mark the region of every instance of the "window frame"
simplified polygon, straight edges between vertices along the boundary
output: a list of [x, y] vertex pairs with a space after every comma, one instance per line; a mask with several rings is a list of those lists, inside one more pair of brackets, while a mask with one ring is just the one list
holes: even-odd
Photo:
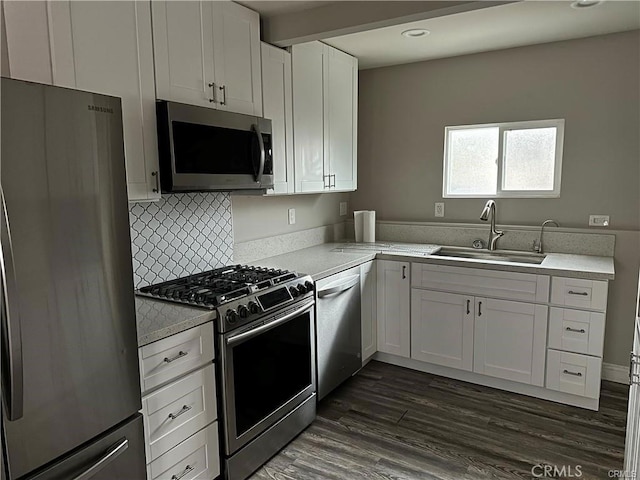
[[[445, 126], [443, 169], [443, 198], [559, 198], [560, 194], [565, 120], [561, 119], [541, 120], [477, 124], [450, 126]], [[449, 177], [449, 132], [459, 130], [485, 128], [498, 128], [498, 160], [496, 180], [496, 194], [455, 194], [447, 192]], [[556, 127], [556, 139], [554, 173], [554, 184], [552, 190], [508, 190], [503, 188], [504, 182], [503, 174], [505, 159], [504, 155], [506, 139], [505, 131], [514, 130], [525, 130], [546, 127]]]

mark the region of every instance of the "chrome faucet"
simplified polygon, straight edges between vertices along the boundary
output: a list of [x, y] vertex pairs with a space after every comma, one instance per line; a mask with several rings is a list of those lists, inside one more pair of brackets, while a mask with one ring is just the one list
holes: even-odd
[[538, 241], [534, 240], [533, 245], [533, 250], [538, 253], [541, 254], [543, 253], [543, 243], [542, 241], [543, 237], [544, 227], [549, 224], [553, 224], [557, 227], [559, 227], [559, 224], [555, 220], [549, 219], [543, 222], [541, 227], [539, 239]]
[[496, 243], [499, 238], [504, 235], [504, 232], [496, 230], [495, 226], [496, 206], [495, 202], [492, 200], [488, 200], [480, 216], [480, 220], [487, 221], [491, 216], [491, 227], [487, 246], [488, 250], [492, 251], [496, 250]]

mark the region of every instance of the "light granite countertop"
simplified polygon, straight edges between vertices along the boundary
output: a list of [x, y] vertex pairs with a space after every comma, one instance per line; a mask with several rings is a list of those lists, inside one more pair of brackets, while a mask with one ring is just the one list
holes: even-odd
[[[439, 250], [439, 246], [392, 242], [379, 244], [363, 244], [327, 243], [256, 261], [250, 264], [270, 268], [285, 269], [311, 275], [316, 281], [342, 271], [362, 264], [375, 259], [393, 260], [506, 271], [542, 274], [597, 280], [613, 280], [615, 272], [613, 258], [609, 257], [549, 253], [540, 265], [530, 264], [448, 257], [431, 255]], [[198, 308], [136, 296], [136, 311], [138, 334], [138, 345], [142, 346], [216, 319], [216, 312]]]
[[346, 249], [344, 243], [327, 243], [281, 255], [257, 260], [251, 264], [265, 267], [286, 269], [311, 275], [316, 281], [333, 274], [375, 259], [381, 259], [427, 263], [485, 269], [552, 275], [595, 280], [613, 280], [615, 274], [613, 258], [609, 257], [552, 253], [547, 254], [541, 265], [507, 262], [492, 260], [483, 260], [427, 255], [416, 250], [416, 244], [404, 244], [393, 241], [392, 245], [400, 247], [396, 252], [387, 244], [363, 245], [362, 250], [358, 250], [357, 244], [349, 244]]
[[138, 346], [140, 347], [214, 320], [217, 315], [215, 311], [178, 304], [137, 296], [135, 298], [138, 341]]

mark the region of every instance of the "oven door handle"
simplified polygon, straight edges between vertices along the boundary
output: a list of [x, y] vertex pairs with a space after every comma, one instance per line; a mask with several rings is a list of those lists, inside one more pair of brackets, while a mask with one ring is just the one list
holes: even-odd
[[252, 125], [252, 129], [256, 135], [260, 151], [259, 156], [259, 163], [258, 170], [256, 174], [255, 179], [256, 183], [261, 183], [264, 172], [266, 156], [266, 152], [263, 139], [261, 129], [257, 123]]
[[226, 339], [226, 344], [231, 345], [253, 337], [272, 329], [311, 309], [315, 302], [311, 302], [306, 304], [302, 307], [280, 318], [247, 331], [231, 336]]

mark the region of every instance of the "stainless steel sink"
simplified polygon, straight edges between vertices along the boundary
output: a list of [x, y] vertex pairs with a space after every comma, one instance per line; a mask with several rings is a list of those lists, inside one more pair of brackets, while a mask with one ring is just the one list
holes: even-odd
[[477, 250], [461, 247], [457, 248], [451, 247], [444, 247], [440, 250], [432, 255], [459, 258], [464, 258], [505, 262], [513, 263], [540, 264], [544, 261], [546, 255], [542, 254], [516, 251], [500, 250], [493, 251], [483, 250]]

